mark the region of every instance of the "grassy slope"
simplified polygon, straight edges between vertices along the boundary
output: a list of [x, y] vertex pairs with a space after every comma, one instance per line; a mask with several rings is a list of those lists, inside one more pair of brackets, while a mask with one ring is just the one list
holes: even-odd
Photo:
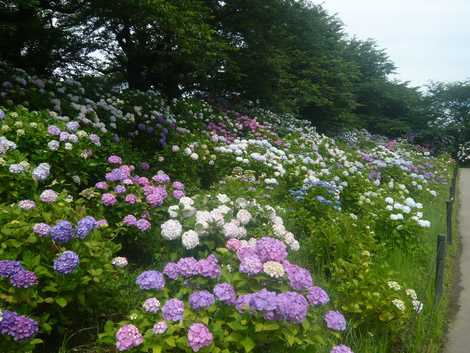
[[432, 226], [428, 231], [422, 242], [422, 255], [414, 256], [407, 256], [398, 251], [388, 255], [386, 260], [397, 273], [397, 280], [401, 283], [405, 283], [416, 290], [424, 305], [423, 311], [410, 326], [403, 337], [401, 342], [392, 342], [388, 336], [373, 337], [369, 332], [361, 332], [353, 337], [348, 337], [356, 352], [369, 353], [436, 353], [441, 352], [444, 340], [450, 300], [452, 293], [452, 285], [455, 278], [454, 268], [459, 246], [459, 240], [457, 236], [457, 214], [459, 202], [457, 197], [454, 207], [454, 243], [446, 249], [445, 291], [442, 298], [438, 304], [434, 306], [435, 263], [437, 234], [446, 234], [446, 201], [449, 196], [448, 185], [443, 185], [439, 190], [439, 196], [426, 204], [425, 217], [432, 222]]

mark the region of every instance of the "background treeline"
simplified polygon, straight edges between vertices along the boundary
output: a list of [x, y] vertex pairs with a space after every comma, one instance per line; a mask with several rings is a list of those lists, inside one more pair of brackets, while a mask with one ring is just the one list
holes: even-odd
[[371, 40], [360, 40], [346, 36], [341, 22], [322, 7], [303, 0], [112, 0], [18, 0], [0, 2], [0, 59], [40, 76], [57, 75], [79, 78], [90, 76], [116, 84], [128, 83], [128, 87], [143, 90], [156, 87], [169, 99], [187, 95], [195, 95], [227, 102], [253, 101], [276, 112], [291, 112], [311, 121], [322, 131], [331, 132], [353, 127], [364, 127], [373, 132], [394, 136], [419, 132], [422, 142], [442, 141], [444, 146], [449, 143], [446, 139], [429, 122], [443, 115], [468, 113], [468, 98], [456, 110], [452, 93], [469, 96], [469, 83], [435, 84], [424, 94], [417, 88], [390, 78], [396, 68], [385, 52]]

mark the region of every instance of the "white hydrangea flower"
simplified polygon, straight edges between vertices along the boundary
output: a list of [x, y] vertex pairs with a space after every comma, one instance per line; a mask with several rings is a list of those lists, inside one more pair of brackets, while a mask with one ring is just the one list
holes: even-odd
[[412, 299], [412, 304], [415, 311], [419, 314], [423, 309], [423, 305], [424, 307], [423, 303], [418, 300], [414, 299], [413, 301]]
[[179, 206], [177, 205], [173, 205], [168, 208], [168, 212], [171, 218], [176, 218], [178, 216]]
[[399, 310], [403, 312], [406, 308], [405, 304], [402, 300], [398, 299], [394, 299], [393, 301], [392, 299], [392, 304]]
[[219, 202], [223, 204], [230, 202], [232, 200], [225, 194], [218, 194], [216, 197]]
[[242, 225], [246, 225], [247, 224], [251, 221], [252, 217], [251, 213], [248, 210], [242, 209], [238, 211], [236, 217]]
[[198, 246], [199, 244], [199, 237], [198, 233], [193, 230], [185, 231], [182, 235], [182, 243], [186, 250], [187, 249], [192, 249]]
[[388, 281], [387, 283], [388, 287], [392, 289], [397, 291], [401, 290], [401, 287], [398, 282], [394, 281]]
[[161, 231], [162, 237], [168, 240], [172, 240], [176, 239], [180, 237], [182, 232], [182, 226], [178, 220], [176, 220], [170, 219], [161, 225]]
[[405, 291], [408, 296], [414, 300], [417, 300], [417, 295], [415, 290], [413, 289], [406, 289]]
[[128, 265], [128, 261], [127, 258], [123, 257], [116, 257], [112, 259], [112, 265], [118, 268], [123, 268], [127, 266]]
[[268, 261], [263, 264], [263, 271], [269, 276], [273, 278], [280, 278], [284, 276], [285, 272], [284, 268], [282, 264], [276, 261]]

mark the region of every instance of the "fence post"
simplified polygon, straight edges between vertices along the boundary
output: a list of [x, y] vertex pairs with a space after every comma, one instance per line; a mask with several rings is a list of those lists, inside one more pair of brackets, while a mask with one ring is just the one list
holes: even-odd
[[447, 209], [446, 207], [447, 221], [447, 242], [448, 244], [452, 244], [452, 222], [453, 204], [453, 200], [448, 200], [447, 202], [446, 200]]
[[436, 264], [435, 290], [435, 304], [438, 303], [442, 295], [443, 290], [444, 272], [446, 244], [445, 243], [445, 235], [438, 235], [437, 240]]
[[450, 195], [450, 199], [453, 200], [455, 199], [456, 186], [456, 182], [458, 174], [458, 169], [456, 166], [453, 171], [452, 180], [451, 178]]

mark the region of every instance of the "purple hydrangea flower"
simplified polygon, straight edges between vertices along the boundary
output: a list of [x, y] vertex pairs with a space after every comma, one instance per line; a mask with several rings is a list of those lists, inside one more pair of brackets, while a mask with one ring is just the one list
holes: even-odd
[[152, 329], [153, 333], [157, 335], [165, 333], [167, 331], [168, 327], [167, 323], [164, 321], [160, 321], [155, 324], [154, 325]]
[[118, 194], [121, 194], [126, 192], [126, 187], [122, 185], [118, 185], [114, 188], [114, 192]]
[[131, 349], [136, 347], [143, 343], [143, 337], [137, 327], [131, 324], [127, 324], [122, 327], [117, 331], [116, 336], [116, 347], [119, 351], [123, 351]]
[[214, 279], [219, 277], [221, 273], [220, 267], [217, 260], [215, 256], [211, 255], [206, 258], [207, 259], [202, 259], [197, 262], [196, 267], [197, 273], [201, 276], [206, 278], [210, 278]]
[[281, 263], [287, 259], [287, 252], [286, 245], [282, 241], [269, 237], [264, 237], [256, 241], [256, 251], [259, 258], [263, 263], [267, 261], [276, 261]]
[[109, 193], [104, 193], [101, 198], [101, 202], [106, 206], [113, 206], [117, 201], [116, 197], [113, 194]]
[[69, 131], [74, 132], [78, 130], [80, 126], [78, 122], [76, 121], [71, 121], [66, 124], [66, 127]]
[[165, 265], [163, 272], [167, 277], [173, 280], [177, 279], [179, 276], [179, 268], [177, 264], [173, 262], [170, 262]]
[[50, 125], [49, 127], [48, 125], [48, 134], [55, 136], [56, 136], [60, 135], [61, 131], [58, 127], [54, 125]]
[[165, 189], [161, 188], [156, 188], [155, 191], [146, 195], [146, 201], [149, 205], [153, 207], [157, 207], [161, 206], [167, 197], [167, 193]]
[[174, 298], [169, 300], [168, 300], [162, 308], [163, 318], [168, 321], [181, 321], [183, 320], [184, 310], [184, 304], [181, 300]]
[[163, 274], [157, 271], [149, 270], [151, 271], [146, 271], [141, 273], [136, 279], [136, 283], [140, 288], [144, 290], [148, 290], [152, 289], [159, 290], [163, 289], [165, 286], [165, 280]]
[[215, 286], [213, 291], [217, 299], [224, 303], [229, 304], [231, 305], [235, 303], [237, 297], [236, 294], [234, 287], [228, 283], [220, 283]]
[[331, 349], [330, 353], [354, 353], [351, 349], [351, 348], [345, 345], [336, 345]]
[[329, 311], [325, 314], [324, 319], [328, 328], [337, 331], [344, 331], [346, 328], [346, 321], [344, 317], [340, 312], [336, 311]]
[[17, 288], [28, 288], [38, 283], [38, 279], [35, 273], [30, 271], [22, 270], [15, 272], [14, 274], [10, 276], [10, 281], [13, 286]]
[[178, 260], [177, 264], [178, 268], [178, 273], [182, 276], [188, 278], [193, 276], [198, 275], [198, 270], [197, 266], [198, 262], [195, 258], [191, 257], [186, 257]]
[[277, 312], [284, 320], [291, 321], [296, 323], [300, 323], [305, 320], [308, 312], [308, 303], [305, 297], [295, 292], [286, 292], [278, 294], [277, 299]]
[[303, 268], [293, 264], [291, 264], [285, 261], [284, 268], [287, 274], [290, 285], [294, 290], [304, 290], [309, 289], [313, 287], [313, 281], [311, 275], [309, 271]]
[[174, 181], [176, 182], [173, 182], [172, 186], [174, 190], [179, 190], [183, 191], [185, 187], [183, 183], [179, 181]]
[[174, 198], [178, 200], [185, 196], [185, 192], [181, 190], [173, 190], [172, 195]]
[[191, 325], [188, 331], [188, 343], [191, 348], [194, 352], [198, 352], [202, 348], [206, 347], [212, 344], [213, 340], [213, 335], [205, 325], [201, 323], [196, 323]]
[[329, 301], [329, 297], [326, 291], [319, 287], [314, 287], [309, 290], [309, 291], [307, 295], [307, 299], [310, 304], [315, 305], [323, 305], [328, 303]]
[[147, 219], [143, 218], [142, 218], [136, 221], [135, 225], [141, 232], [144, 232], [150, 229], [151, 228], [151, 224]]
[[24, 270], [20, 262], [19, 261], [7, 260], [0, 260], [0, 276], [2, 277], [6, 277], [8, 278], [18, 272]]
[[243, 295], [240, 295], [236, 300], [235, 306], [238, 312], [242, 313], [250, 310], [250, 306], [251, 298], [252, 294], [247, 294]]
[[263, 265], [260, 259], [256, 256], [246, 256], [240, 263], [239, 270], [241, 273], [245, 273], [249, 275], [253, 275], [259, 273], [263, 270]]
[[68, 250], [70, 251], [65, 251], [56, 259], [54, 261], [53, 267], [55, 271], [63, 274], [67, 274], [71, 273], [76, 269], [79, 264], [79, 257], [75, 252]]
[[44, 181], [49, 177], [50, 173], [50, 165], [47, 163], [41, 163], [33, 170], [32, 175], [33, 179], [39, 182], [42, 181]]
[[51, 230], [51, 236], [52, 240], [60, 244], [64, 244], [68, 242], [72, 239], [74, 232], [73, 225], [69, 222], [65, 220], [60, 220]]
[[25, 341], [31, 339], [39, 330], [37, 322], [34, 320], [25, 316], [19, 315], [17, 313], [10, 311], [6, 310], [2, 312], [2, 319], [0, 322], [0, 334], [5, 335], [11, 336], [15, 341]]
[[250, 297], [250, 307], [255, 310], [263, 312], [272, 312], [276, 310], [277, 306], [277, 293], [268, 290], [265, 288], [257, 292], [252, 293]]
[[51, 228], [48, 224], [44, 223], [36, 223], [33, 227], [33, 232], [41, 237], [45, 237], [49, 235], [51, 231]]
[[95, 185], [96, 188], [102, 190], [107, 190], [109, 186], [108, 185], [106, 182], [102, 181], [98, 182]]
[[145, 171], [149, 170], [150, 168], [150, 164], [147, 162], [141, 162], [140, 164], [140, 168]]
[[239, 246], [237, 250], [236, 249], [238, 259], [241, 261], [242, 261], [247, 257], [257, 257], [256, 249], [254, 247], [248, 246]]
[[78, 221], [76, 229], [76, 237], [83, 240], [84, 239], [94, 230], [96, 226], [96, 219], [90, 216], [87, 216]]
[[112, 155], [108, 157], [108, 160], [107, 158], [108, 163], [112, 164], [116, 164], [118, 165], [122, 164], [122, 160], [121, 157], [120, 157], [116, 155]]
[[198, 310], [204, 309], [209, 307], [214, 304], [215, 300], [215, 299], [214, 295], [209, 292], [205, 290], [200, 290], [202, 291], [197, 291], [192, 293], [189, 298], [189, 303], [193, 309]]
[[133, 215], [129, 214], [131, 215], [126, 215], [123, 220], [123, 223], [126, 225], [131, 226], [135, 226], [137, 222], [137, 218]]
[[170, 181], [170, 177], [165, 173], [163, 172], [159, 172], [158, 174], [153, 176], [152, 179], [157, 183], [161, 184], [165, 184], [169, 182]]
[[136, 203], [137, 202], [137, 198], [136, 195], [132, 194], [127, 194], [125, 198], [125, 202], [132, 205]]

